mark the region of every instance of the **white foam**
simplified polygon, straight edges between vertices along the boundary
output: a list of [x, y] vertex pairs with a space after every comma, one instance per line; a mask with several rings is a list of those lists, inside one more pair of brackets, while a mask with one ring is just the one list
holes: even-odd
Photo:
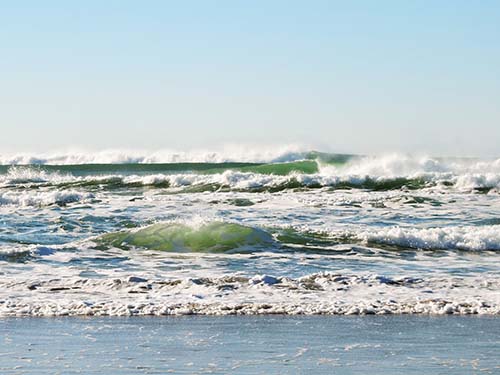
[[213, 163], [230, 162], [289, 162], [303, 159], [309, 148], [299, 145], [269, 146], [243, 145], [235, 146], [228, 145], [217, 151], [203, 150], [180, 151], [170, 150], [147, 151], [129, 150], [107, 150], [94, 152], [78, 150], [67, 152], [58, 152], [43, 154], [24, 153], [0, 155], [0, 165], [30, 164], [66, 165], [75, 164], [104, 164], [127, 163], [169, 163], [192, 162], [209, 162]]
[[[375, 181], [379, 183], [389, 182], [397, 178], [418, 179], [428, 182], [427, 188], [443, 191], [452, 189], [458, 191], [469, 192], [475, 189], [483, 188], [492, 189], [500, 189], [500, 173], [455, 175], [449, 172], [444, 173], [424, 174], [419, 173], [405, 176], [390, 175], [369, 175], [347, 174], [330, 169], [326, 169], [317, 174], [303, 174], [295, 172], [285, 176], [254, 173], [229, 170], [219, 174], [204, 175], [190, 174], [182, 174], [168, 175], [160, 174], [148, 176], [127, 176], [122, 178], [125, 183], [141, 183], [145, 185], [153, 185], [168, 182], [171, 187], [179, 187], [214, 184], [242, 190], [260, 188], [268, 188], [284, 186], [296, 180], [301, 186], [321, 186], [325, 187], [334, 186], [345, 183], [355, 186], [360, 186], [369, 181]], [[448, 183], [453, 185], [444, 187], [443, 183]], [[112, 178], [108, 176], [100, 179]]]
[[33, 252], [33, 251], [37, 249], [33, 246], [22, 246], [24, 247], [9, 245], [2, 245], [0, 248], [0, 256], [12, 256], [24, 254], [29, 254]]
[[11, 166], [5, 174], [0, 174], [0, 183], [7, 184], [15, 184], [38, 183], [49, 182], [56, 183], [63, 182], [72, 177], [68, 175], [62, 175], [56, 172], [48, 172], [37, 168], [21, 166]]
[[497, 174], [500, 173], [500, 159], [483, 160], [479, 159], [441, 158], [434, 158], [426, 156], [422, 156], [402, 154], [388, 154], [386, 155], [354, 158], [342, 166], [321, 165], [321, 170], [326, 174], [343, 176], [347, 175], [368, 176], [377, 176], [383, 178], [410, 177], [431, 174], [444, 174], [449, 173], [455, 175], [476, 173], [481, 174], [493, 173]]
[[0, 206], [19, 206], [23, 207], [34, 206], [46, 206], [55, 204], [62, 205], [78, 202], [87, 202], [93, 199], [94, 195], [90, 193], [83, 193], [72, 190], [68, 190], [66, 191], [50, 191], [44, 192], [30, 191], [18, 192], [8, 191], [0, 194]]
[[500, 225], [490, 225], [486, 226], [465, 226], [445, 227], [424, 229], [395, 227], [381, 229], [377, 231], [364, 231], [354, 236], [364, 241], [405, 247], [425, 249], [456, 249], [473, 251], [490, 250], [500, 250]]
[[216, 315], [239, 314], [335, 314], [342, 315], [365, 314], [500, 314], [499, 279], [486, 276], [463, 278], [438, 275], [427, 279], [407, 277], [385, 277], [374, 274], [355, 275], [351, 274], [316, 273], [297, 278], [277, 277], [269, 275], [258, 275], [248, 278], [233, 273], [218, 277], [171, 279], [149, 277], [145, 274], [90, 279], [79, 277], [47, 277], [39, 279], [5, 277], [0, 280], [0, 316], [50, 316], [73, 315], [115, 316], [140, 315], [176, 315], [195, 314]]
[[[367, 182], [382, 183], [397, 179], [418, 180], [424, 183], [422, 187], [445, 191], [451, 188], [457, 191], [468, 192], [477, 189], [489, 189], [493, 192], [500, 190], [500, 160], [456, 159], [439, 159], [396, 154], [384, 156], [356, 158], [341, 166], [327, 165], [319, 163], [319, 173], [310, 174], [294, 173], [285, 176], [228, 170], [221, 173], [207, 175], [190, 173], [135, 175], [100, 175], [80, 177], [54, 172], [47, 172], [37, 168], [16, 166], [10, 168], [6, 174], [0, 175], [0, 184], [33, 184], [46, 182], [53, 184], [79, 182], [94, 182], [119, 181], [147, 185], [155, 185], [167, 183], [173, 188], [195, 185], [214, 184], [237, 189], [270, 188], [285, 185], [290, 182], [295, 181], [304, 186], [335, 186], [339, 184], [362, 185]], [[68, 164], [90, 162], [147, 162], [190, 160], [207, 161], [258, 161], [289, 161], [301, 158], [304, 154], [276, 151], [276, 155], [264, 154], [258, 157], [254, 155], [225, 157], [221, 154], [208, 153], [198, 157], [195, 153], [181, 157], [171, 156], [159, 157], [126, 157], [121, 154], [85, 154], [74, 159], [70, 156], [47, 158], [43, 163]]]
[[358, 183], [369, 179], [380, 182], [392, 180], [399, 178], [410, 179], [420, 179], [437, 184], [447, 182], [454, 184], [457, 189], [469, 190], [479, 188], [500, 188], [500, 159], [485, 160], [473, 159], [446, 159], [432, 158], [425, 156], [415, 156], [400, 154], [392, 154], [374, 157], [364, 157], [356, 158], [341, 166], [325, 165], [320, 163], [320, 176], [336, 177], [340, 181]]

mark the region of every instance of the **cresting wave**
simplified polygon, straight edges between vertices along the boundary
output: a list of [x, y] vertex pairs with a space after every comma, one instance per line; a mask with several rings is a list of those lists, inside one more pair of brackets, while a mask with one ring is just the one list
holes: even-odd
[[57, 205], [60, 206], [64, 206], [71, 203], [77, 203], [92, 202], [95, 197], [92, 193], [85, 193], [69, 190], [67, 191], [30, 192], [11, 192], [0, 193], [0, 206], [33, 207]]
[[249, 191], [277, 191], [300, 188], [319, 188], [326, 187], [338, 189], [353, 188], [376, 190], [436, 188], [444, 191], [449, 190], [487, 192], [496, 193], [500, 188], [500, 159], [495, 160], [418, 158], [401, 155], [392, 155], [380, 157], [353, 157], [345, 155], [329, 155], [309, 152], [308, 158], [314, 156], [314, 160], [305, 160], [282, 163], [261, 164], [240, 162], [219, 164], [194, 163], [156, 164], [75, 165], [57, 166], [13, 166], [0, 168], [0, 185], [6, 187], [25, 186], [47, 186], [101, 188], [111, 189], [144, 186], [177, 189], [183, 192], [194, 192], [226, 190]]
[[419, 229], [415, 228], [405, 228], [398, 226], [387, 227], [379, 229], [361, 229], [356, 232], [349, 231], [327, 230], [323, 231], [311, 230], [304, 226], [300, 228], [289, 228], [285, 227], [278, 233], [277, 238], [284, 243], [295, 243], [303, 245], [309, 244], [313, 245], [320, 244], [324, 245], [335, 244], [356, 244], [393, 249], [449, 250], [478, 251], [500, 251], [500, 225], [484, 225], [482, 226], [454, 226]]
[[0, 165], [0, 316], [238, 314], [499, 314], [500, 200], [500, 160], [437, 158], [397, 155], [370, 157], [285, 150], [266, 153], [240, 151], [227, 155], [124, 155], [83, 154], [7, 160], [31, 165]]
[[141, 228], [106, 234], [96, 239], [99, 249], [112, 247], [128, 250], [132, 248], [176, 252], [240, 252], [266, 250], [295, 250], [294, 245], [300, 244], [302, 248], [326, 251], [339, 244], [359, 244], [384, 248], [388, 246], [394, 249], [451, 250], [476, 251], [500, 251], [500, 225], [447, 227], [423, 229], [393, 227], [376, 230], [361, 230], [357, 232], [334, 231], [328, 232], [311, 231], [305, 228], [297, 229], [287, 227], [262, 229], [237, 224], [217, 221], [195, 223], [167, 222], [155, 224]]
[[238, 145], [240, 146], [225, 146], [219, 151], [195, 150], [189, 151], [160, 150], [155, 152], [145, 151], [107, 150], [94, 152], [77, 150], [73, 151], [44, 154], [21, 153], [0, 155], [0, 165], [27, 165], [31, 164], [44, 165], [65, 165], [94, 164], [159, 163], [211, 163], [244, 162], [270, 163], [277, 162], [287, 162], [306, 159], [309, 153], [305, 147], [296, 145], [268, 147]]
[[183, 252], [225, 252], [238, 249], [238, 251], [251, 250], [264, 246], [273, 244], [273, 240], [271, 235], [262, 230], [233, 223], [215, 221], [192, 225], [176, 222], [155, 224], [142, 228], [103, 235], [96, 241], [102, 246], [114, 246], [122, 249], [139, 248], [144, 248], [152, 250]]
[[496, 250], [500, 250], [500, 225], [488, 225], [486, 226], [468, 226], [448, 227], [421, 229], [396, 227], [386, 228], [376, 231], [365, 231], [356, 235], [356, 237], [370, 244], [380, 244], [419, 249], [431, 250], [436, 249], [453, 249], [469, 251]]
[[262, 192], [266, 191], [275, 192], [291, 189], [315, 189], [319, 188], [348, 189], [354, 188], [380, 191], [398, 189], [412, 190], [419, 189], [438, 189], [443, 192], [450, 191], [490, 193], [498, 193], [500, 186], [500, 176], [491, 177], [480, 175], [452, 177], [447, 179], [440, 175], [434, 179], [422, 176], [412, 179], [402, 177], [388, 178], [365, 176], [334, 176], [318, 174], [302, 174], [293, 172], [288, 175], [284, 176], [234, 171], [230, 170], [219, 174], [204, 175], [194, 174], [157, 174], [144, 176], [134, 175], [103, 175], [80, 177], [56, 174], [42, 176], [34, 171], [31, 178], [21, 179], [9, 179], [0, 177], [1, 185], [12, 188], [18, 186], [25, 188], [45, 187], [68, 188], [107, 189], [138, 188], [142, 187], [157, 188], [168, 188], [175, 192], [195, 193], [200, 192], [235, 191]]

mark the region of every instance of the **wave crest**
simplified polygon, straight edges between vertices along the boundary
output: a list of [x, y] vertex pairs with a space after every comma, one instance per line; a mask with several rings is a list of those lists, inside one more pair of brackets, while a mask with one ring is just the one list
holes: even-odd
[[309, 158], [314, 156], [316, 161], [310, 159], [284, 163], [250, 164], [240, 163], [212, 164], [202, 163], [192, 164], [147, 164], [67, 166], [19, 166], [3, 167], [6, 172], [0, 175], [0, 181], [3, 185], [16, 184], [42, 184], [72, 186], [90, 186], [95, 185], [106, 186], [110, 188], [148, 186], [179, 188], [189, 187], [188, 191], [214, 191], [219, 189], [261, 191], [277, 191], [292, 188], [316, 188], [321, 187], [344, 188], [357, 188], [375, 190], [438, 188], [444, 190], [489, 192], [500, 190], [500, 160], [456, 159], [443, 159], [424, 157], [413, 157], [399, 154], [376, 157], [344, 157], [314, 153], [307, 156]]
[[82, 151], [63, 152], [42, 154], [25, 153], [0, 155], [0, 165], [27, 165], [31, 164], [44, 165], [66, 165], [89, 164], [111, 164], [134, 163], [184, 163], [189, 162], [204, 163], [249, 162], [269, 163], [276, 162], [290, 162], [304, 159], [309, 152], [302, 146], [292, 145], [275, 147], [251, 146], [226, 146], [219, 151], [199, 150], [187, 151], [161, 150], [152, 152], [144, 151], [108, 150], [94, 152]]
[[470, 251], [493, 250], [500, 250], [500, 225], [492, 225], [488, 226], [470, 226], [448, 227], [422, 229], [394, 227], [386, 228], [376, 231], [366, 231], [356, 235], [357, 238], [369, 243], [430, 250], [435, 249], [454, 249]]
[[124, 249], [137, 248], [175, 252], [222, 252], [238, 250], [242, 251], [259, 246], [271, 244], [273, 240], [271, 235], [262, 230], [233, 223], [215, 221], [196, 225], [192, 225], [176, 222], [154, 224], [137, 230], [131, 230], [107, 234], [97, 239], [97, 243], [106, 246], [111, 246]]
[[66, 191], [36, 192], [24, 192], [20, 193], [12, 192], [7, 192], [0, 194], [0, 206], [9, 206], [32, 207], [56, 205], [63, 206], [67, 204], [79, 202], [86, 202], [94, 199], [94, 195], [90, 193], [83, 193], [72, 190]]

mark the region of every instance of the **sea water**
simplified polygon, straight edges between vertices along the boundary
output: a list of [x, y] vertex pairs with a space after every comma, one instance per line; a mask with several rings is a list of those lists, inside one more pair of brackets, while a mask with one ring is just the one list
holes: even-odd
[[139, 317], [125, 317], [7, 318], [0, 321], [0, 372], [5, 375], [42, 374], [311, 374], [384, 374], [388, 375], [411, 374], [498, 374], [500, 367], [498, 359], [500, 329], [496, 318], [491, 316], [424, 316], [420, 315], [350, 316], [264, 316]]
[[2, 155], [0, 169], [0, 317], [183, 315], [247, 315], [270, 314], [307, 315], [470, 314], [497, 315], [500, 311], [500, 159], [438, 158], [397, 154], [374, 157], [277, 150], [269, 152], [127, 154], [114, 152], [46, 155]]

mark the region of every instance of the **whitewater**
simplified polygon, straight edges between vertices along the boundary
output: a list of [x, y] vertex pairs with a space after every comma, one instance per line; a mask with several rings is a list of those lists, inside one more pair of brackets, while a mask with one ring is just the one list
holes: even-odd
[[292, 147], [281, 147], [265, 150], [236, 148], [217, 151], [174, 152], [170, 151], [142, 152], [114, 151], [0, 155], [0, 316], [71, 316], [308, 314], [358, 315], [373, 314], [477, 314], [496, 315], [500, 313], [500, 159], [459, 158], [398, 154], [371, 156], [327, 153]]

